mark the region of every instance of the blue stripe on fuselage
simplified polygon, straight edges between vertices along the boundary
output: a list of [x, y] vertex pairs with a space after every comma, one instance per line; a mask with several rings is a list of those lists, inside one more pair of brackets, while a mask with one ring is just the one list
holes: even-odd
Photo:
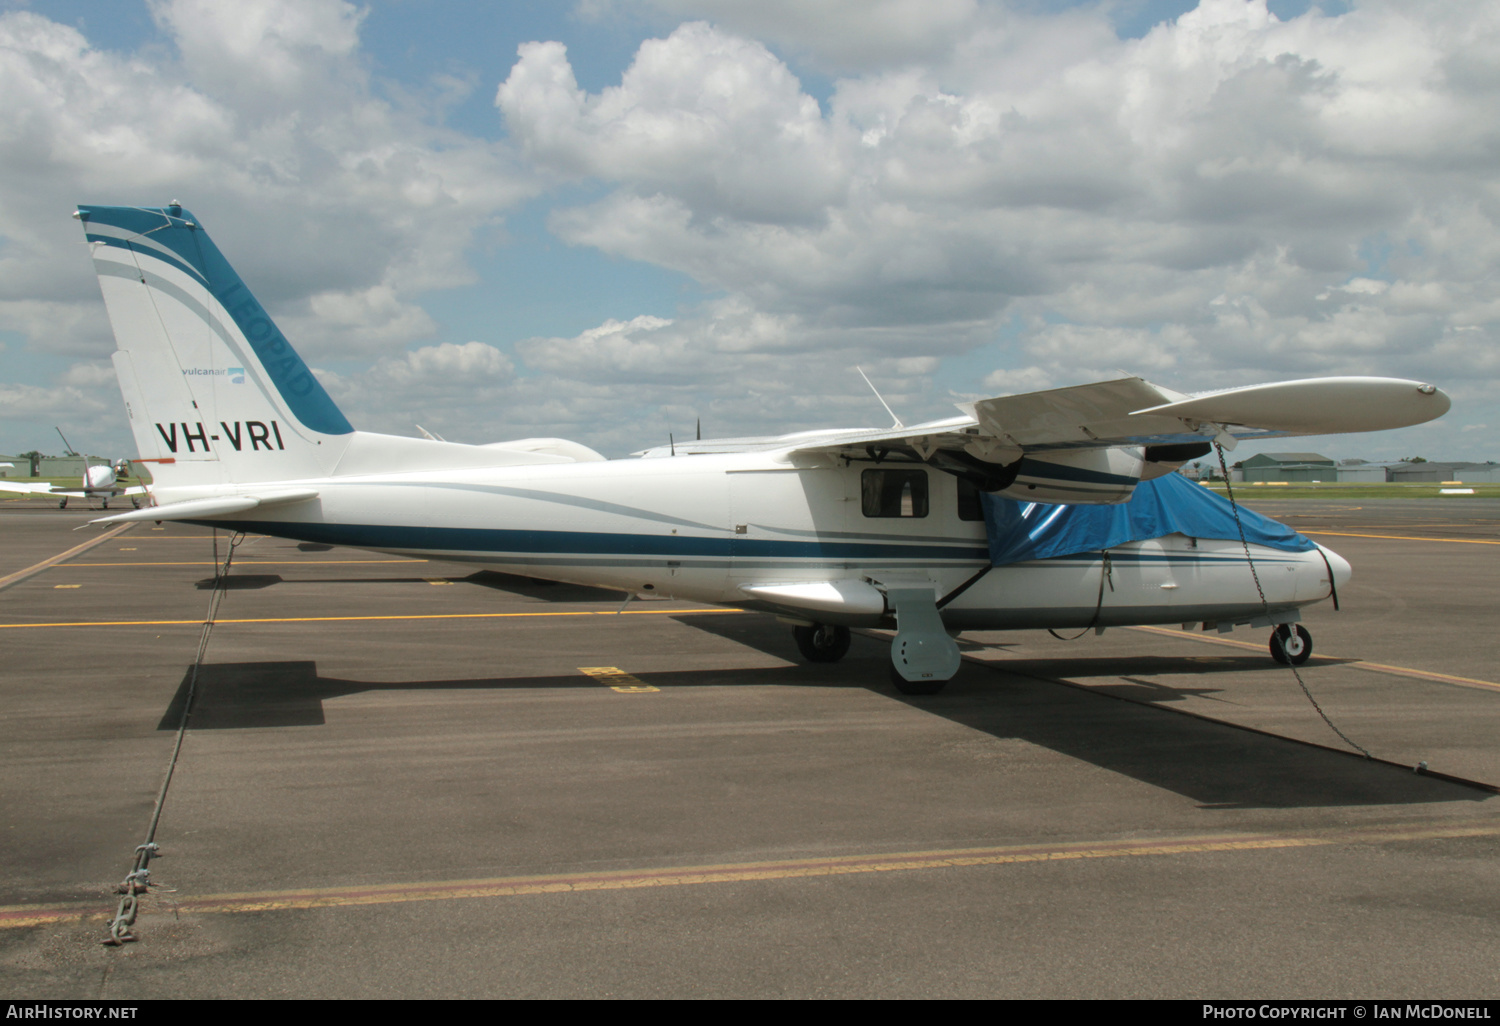
[[716, 538], [635, 534], [503, 529], [334, 524], [263, 521], [186, 520], [196, 525], [262, 533], [312, 542], [378, 550], [652, 556], [667, 557], [877, 559], [988, 560], [986, 547], [958, 548], [950, 545], [869, 543], [838, 541], [793, 541], [734, 537]]

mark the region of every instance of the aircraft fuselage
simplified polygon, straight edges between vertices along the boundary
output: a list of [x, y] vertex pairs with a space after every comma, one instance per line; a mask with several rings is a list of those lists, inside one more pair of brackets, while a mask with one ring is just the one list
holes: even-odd
[[[685, 600], [772, 610], [790, 618], [855, 626], [890, 624], [889, 610], [855, 604], [809, 609], [751, 594], [746, 588], [839, 580], [876, 583], [929, 580], [939, 598], [947, 597], [990, 566], [985, 524], [974, 503], [964, 505], [956, 477], [918, 465], [817, 458], [790, 462], [762, 453], [557, 464], [282, 482], [318, 491], [317, 499], [257, 512], [256, 520], [202, 520], [205, 526], [233, 527], [296, 539], [469, 564], [515, 574]], [[1348, 565], [1331, 552], [1292, 553], [1251, 546], [1265, 599], [1263, 606], [1239, 543], [1173, 535], [1111, 548], [1107, 554], [1094, 552], [992, 568], [941, 607], [946, 625], [957, 630], [1246, 620], [1270, 610], [1278, 614], [1329, 597], [1331, 569], [1346, 577]], [[904, 493], [871, 494], [871, 472], [893, 472]], [[156, 496], [160, 503], [210, 496], [215, 489], [192, 488]]]

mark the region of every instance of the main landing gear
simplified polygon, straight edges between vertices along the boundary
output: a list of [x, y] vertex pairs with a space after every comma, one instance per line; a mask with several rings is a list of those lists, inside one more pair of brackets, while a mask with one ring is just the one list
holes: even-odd
[[1276, 628], [1271, 637], [1269, 644], [1270, 653], [1273, 659], [1280, 664], [1301, 665], [1307, 662], [1313, 652], [1313, 643], [1309, 632], [1301, 624], [1282, 624]]
[[822, 663], [831, 663], [839, 661], [848, 651], [851, 641], [850, 631], [847, 627], [824, 624], [816, 624], [808, 626], [796, 626], [793, 630], [794, 637], [801, 653], [809, 662]]
[[[947, 632], [935, 604], [935, 595], [931, 587], [889, 588], [886, 594], [899, 627], [891, 645], [890, 678], [897, 691], [907, 695], [935, 695], [955, 675], [962, 662], [957, 644]], [[850, 646], [850, 632], [847, 627], [815, 623], [793, 627], [794, 638], [803, 656], [813, 663], [831, 663], [843, 658]]]

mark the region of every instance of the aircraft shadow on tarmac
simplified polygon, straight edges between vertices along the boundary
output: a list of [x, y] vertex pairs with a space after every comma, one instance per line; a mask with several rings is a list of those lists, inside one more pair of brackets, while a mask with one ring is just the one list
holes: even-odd
[[[1176, 793], [1212, 808], [1278, 808], [1403, 804], [1443, 801], [1483, 801], [1485, 793], [1358, 758], [1149, 706], [1198, 697], [1225, 702], [1225, 719], [1233, 713], [1232, 686], [1176, 687], [1140, 677], [1164, 674], [1205, 676], [1205, 685], [1228, 674], [1264, 675], [1287, 672], [1260, 654], [1221, 656], [1108, 656], [1006, 661], [989, 667], [967, 662], [939, 696], [903, 697], [888, 683], [888, 649], [885, 640], [856, 636], [849, 655], [837, 667], [858, 673], [861, 684], [927, 712], [999, 738], [1015, 738]], [[768, 617], [726, 617], [686, 615], [674, 617], [684, 623], [788, 659], [796, 658], [788, 631]], [[1085, 688], [1060, 684], [1057, 678], [1116, 678], [1126, 682]], [[1333, 665], [1350, 660], [1313, 660]]]
[[[941, 695], [921, 698], [901, 697], [887, 681], [885, 644], [858, 636], [849, 656], [838, 664], [643, 673], [644, 681], [661, 689], [747, 686], [864, 687], [925, 712], [1002, 739], [1017, 739], [1184, 796], [1206, 808], [1284, 808], [1388, 805], [1484, 800], [1480, 791], [1332, 752], [1071, 687], [1032, 674], [1042, 664], [1021, 662], [993, 668], [967, 663]], [[193, 731], [323, 725], [325, 700], [371, 691], [514, 690], [561, 688], [597, 689], [602, 685], [584, 676], [366, 682], [322, 677], [313, 660], [203, 665], [190, 725]], [[1110, 660], [1113, 672], [1224, 673], [1225, 666], [1150, 656]], [[766, 643], [787, 632], [768, 617], [735, 617], [732, 627], [721, 617], [711, 630], [732, 637], [764, 632]], [[189, 670], [157, 726], [160, 731], [176, 730], [187, 693]], [[1213, 687], [1176, 689], [1145, 681], [1127, 683], [1158, 698], [1164, 688], [1184, 695], [1216, 693]], [[1053, 674], [1077, 663], [1047, 662]], [[792, 659], [790, 639], [775, 654]], [[765, 621], [758, 632], [750, 620]]]
[[[257, 590], [283, 583], [283, 578], [276, 574], [231, 574], [223, 580], [224, 590]], [[196, 590], [213, 590], [217, 583], [215, 578], [210, 577], [195, 582]]]
[[[479, 571], [463, 576], [406, 575], [389, 577], [298, 577], [288, 580], [276, 574], [242, 574], [234, 571], [224, 581], [225, 590], [256, 590], [280, 584], [291, 586], [314, 584], [351, 583], [366, 585], [379, 583], [388, 584], [424, 583], [434, 579], [497, 590], [539, 601], [562, 603], [606, 603], [623, 601], [626, 593], [590, 587], [543, 580], [488, 571]], [[216, 584], [216, 577], [206, 577], [195, 582], [196, 590], [212, 590]], [[316, 547], [308, 549], [305, 544], [297, 547], [306, 551], [322, 551]]]

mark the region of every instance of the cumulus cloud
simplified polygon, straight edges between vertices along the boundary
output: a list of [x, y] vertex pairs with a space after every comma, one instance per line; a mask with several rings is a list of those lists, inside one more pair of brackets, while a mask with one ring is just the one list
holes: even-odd
[[[620, 2], [618, 6], [654, 12], [677, 20], [705, 19], [795, 53], [821, 69], [841, 71], [856, 71], [930, 61], [941, 57], [980, 21], [981, 7], [975, 0], [822, 0], [818, 4], [792, 0], [647, 0], [643, 3]], [[585, 7], [597, 17], [612, 5], [598, 1]]]
[[[77, 228], [64, 216], [74, 202], [182, 201], [196, 212], [282, 325], [361, 426], [408, 432], [413, 419], [450, 437], [481, 441], [557, 432], [621, 453], [703, 416], [712, 433], [753, 433], [886, 418], [852, 368], [862, 364], [905, 419], [949, 414], [950, 391], [1019, 391], [1132, 372], [1187, 390], [1318, 373], [1395, 374], [1434, 380], [1482, 408], [1500, 378], [1500, 121], [1500, 10], [1452, 0], [1413, 5], [1363, 0], [1344, 13], [1277, 20], [1261, 0], [1212, 0], [1134, 40], [1117, 37], [1101, 4], [1059, 12], [983, 0], [838, 0], [814, 5], [768, 0], [595, 0], [587, 9], [645, 11], [663, 31], [642, 43], [616, 85], [584, 90], [561, 40], [525, 43], [493, 95], [510, 138], [494, 144], [442, 128], [436, 106], [383, 101], [360, 40], [362, 10], [342, 0], [256, 0], [229, 8], [202, 0], [153, 0], [150, 8], [170, 47], [124, 55], [34, 12], [0, 14], [0, 328], [89, 365], [111, 346]], [[707, 296], [675, 309], [619, 307], [593, 328], [501, 346], [499, 339], [432, 346], [442, 315], [424, 296], [475, 276], [465, 256], [472, 239], [545, 182], [568, 183], [546, 223], [562, 242], [690, 275]], [[61, 376], [34, 404], [93, 394]], [[794, 67], [837, 76], [815, 98]], [[1467, 425], [1495, 419], [1455, 410], [1453, 438]]]
[[[114, 386], [112, 376], [107, 389], [93, 383], [60, 385], [53, 388], [24, 384], [0, 384], [0, 420], [21, 424], [57, 425], [80, 440], [77, 444], [91, 447], [99, 445], [98, 418], [119, 405], [119, 392]], [[55, 444], [38, 439], [36, 444], [47, 445]]]
[[473, 280], [463, 254], [473, 234], [535, 188], [495, 144], [445, 131], [417, 110], [392, 107], [373, 91], [358, 48], [359, 9], [341, 0], [251, 0], [231, 7], [202, 0], [155, 0], [150, 10], [176, 50], [149, 58], [105, 50], [75, 29], [26, 10], [0, 14], [0, 178], [15, 201], [0, 204], [0, 327], [16, 331], [49, 348], [80, 353], [108, 353], [90, 267], [77, 226], [65, 216], [77, 202], [160, 204], [180, 198], [208, 227], [256, 293], [291, 329], [301, 321], [319, 325], [298, 340], [313, 358], [388, 353], [432, 331], [432, 322], [415, 301], [422, 292]]
[[[498, 91], [496, 101], [527, 155], [552, 173], [629, 179], [644, 191], [669, 190], [700, 212], [771, 223], [806, 220], [839, 198], [846, 180], [837, 146], [815, 100], [803, 93], [791, 72], [761, 44], [695, 23], [683, 26], [666, 39], [644, 42], [619, 86], [590, 97], [578, 87], [564, 47], [555, 41], [522, 45], [519, 61]], [[746, 151], [759, 155], [752, 163], [743, 161]]]
[[[702, 18], [643, 45], [619, 84], [594, 95], [579, 89], [560, 44], [525, 46], [495, 100], [513, 136], [540, 166], [609, 183], [605, 197], [553, 213], [551, 228], [566, 241], [679, 270], [728, 296], [734, 319], [758, 314], [780, 330], [731, 359], [714, 347], [711, 310], [666, 326], [617, 320], [527, 359], [573, 375], [602, 364], [646, 375], [655, 359], [693, 368], [709, 356], [739, 368], [760, 354], [832, 350], [888, 356], [952, 356], [992, 341], [1019, 319], [989, 385], [1065, 384], [1095, 373], [1140, 372], [1188, 389], [1314, 373], [1387, 373], [1446, 380], [1488, 370], [1500, 303], [1497, 213], [1500, 77], [1484, 70], [1483, 55], [1500, 55], [1500, 13], [1455, 2], [1412, 7], [1374, 0], [1334, 17], [1316, 10], [1282, 22], [1259, 0], [1212, 0], [1135, 40], [1118, 39], [1098, 8], [1044, 16], [993, 5], [951, 4], [932, 14], [906, 49], [879, 56], [876, 40], [915, 8], [887, 3], [861, 37], [849, 6], [834, 3], [803, 13], [726, 0], [656, 0], [655, 9]], [[754, 36], [847, 69], [823, 110]], [[833, 26], [853, 32], [854, 48], [840, 58]]]

